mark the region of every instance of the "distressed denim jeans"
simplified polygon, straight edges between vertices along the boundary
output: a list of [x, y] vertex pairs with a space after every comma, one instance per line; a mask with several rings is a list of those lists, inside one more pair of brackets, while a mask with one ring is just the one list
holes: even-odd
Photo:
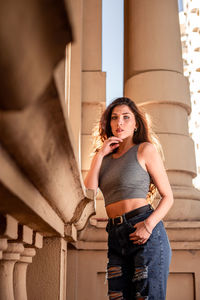
[[109, 220], [106, 229], [108, 233], [108, 263], [107, 268], [108, 290], [109, 300], [139, 300], [143, 299], [147, 300], [165, 300], [167, 281], [169, 270], [169, 266], [171, 259], [171, 250], [168, 238], [162, 220], [155, 227], [147, 242], [141, 245], [135, 244], [129, 239], [129, 234], [135, 230], [133, 227], [135, 224], [144, 220], [153, 212], [153, 210], [150, 205], [147, 212], [137, 215], [127, 220], [123, 214], [123, 223], [119, 225], [113, 225]]

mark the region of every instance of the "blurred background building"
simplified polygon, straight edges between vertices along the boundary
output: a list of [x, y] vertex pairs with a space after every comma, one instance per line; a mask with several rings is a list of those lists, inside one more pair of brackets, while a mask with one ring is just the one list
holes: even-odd
[[182, 53], [184, 68], [184, 74], [189, 80], [190, 86], [191, 104], [192, 110], [189, 119], [189, 130], [190, 134], [193, 139], [195, 144], [195, 148], [197, 168], [197, 177], [193, 181], [194, 185], [200, 190], [200, 2], [196, 0], [189, 1], [183, 0], [182, 6], [179, 13], [180, 26], [181, 30]]

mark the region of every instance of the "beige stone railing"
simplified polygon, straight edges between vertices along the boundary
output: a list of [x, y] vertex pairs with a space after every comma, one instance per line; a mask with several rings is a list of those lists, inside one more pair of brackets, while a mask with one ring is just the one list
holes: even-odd
[[[35, 280], [34, 275], [36, 271], [34, 265], [29, 276], [31, 280], [27, 278], [27, 266], [32, 263], [32, 259], [43, 246], [43, 241], [49, 240], [53, 242], [58, 238], [62, 243], [62, 247], [67, 248], [67, 241], [76, 241], [77, 237], [77, 231], [84, 228], [90, 215], [94, 213], [94, 196], [93, 191], [84, 189], [81, 179], [75, 183], [76, 192], [81, 196], [75, 201], [79, 204], [73, 209], [74, 205], [66, 194], [65, 204], [68, 210], [59, 212], [60, 207], [56, 205], [52, 205], [44, 198], [40, 192], [29, 180], [19, 168], [15, 162], [5, 150], [1, 147], [0, 163], [2, 172], [0, 174], [0, 191], [1, 195], [0, 202], [0, 299], [5, 300], [23, 300], [27, 299], [27, 287], [26, 283], [28, 279], [29, 290], [35, 290], [34, 285]], [[63, 259], [61, 263], [61, 268], [62, 272], [66, 272], [67, 250], [61, 255]], [[70, 208], [74, 212], [69, 222], [66, 222]], [[49, 276], [44, 267], [38, 276]], [[43, 265], [44, 261], [42, 257], [39, 264]], [[59, 280], [59, 286], [64, 284], [62, 280]], [[53, 250], [47, 247], [49, 252], [53, 254]], [[62, 286], [61, 290], [64, 294], [65, 290]], [[71, 188], [73, 188], [73, 181], [71, 181]], [[47, 283], [46, 290], [50, 289]], [[31, 294], [28, 299], [32, 299]], [[76, 186], [79, 185], [79, 190]], [[52, 264], [50, 259], [49, 264]], [[58, 255], [58, 261], [60, 256]]]

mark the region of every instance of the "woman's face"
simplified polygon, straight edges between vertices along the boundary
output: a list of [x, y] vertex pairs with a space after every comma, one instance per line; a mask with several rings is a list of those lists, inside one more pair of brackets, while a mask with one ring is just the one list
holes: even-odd
[[134, 133], [134, 129], [136, 128], [136, 122], [134, 114], [130, 108], [126, 105], [119, 105], [115, 107], [114, 107], [113, 111], [112, 111], [110, 124], [113, 135], [122, 139], [124, 139], [128, 137], [132, 137]]

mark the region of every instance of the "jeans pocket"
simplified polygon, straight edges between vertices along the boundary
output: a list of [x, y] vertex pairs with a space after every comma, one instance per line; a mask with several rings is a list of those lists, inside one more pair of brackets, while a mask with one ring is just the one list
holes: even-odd
[[118, 240], [121, 247], [126, 247], [128, 245], [129, 241], [129, 230], [127, 226], [127, 224], [124, 224], [116, 228], [116, 234], [117, 240]]

